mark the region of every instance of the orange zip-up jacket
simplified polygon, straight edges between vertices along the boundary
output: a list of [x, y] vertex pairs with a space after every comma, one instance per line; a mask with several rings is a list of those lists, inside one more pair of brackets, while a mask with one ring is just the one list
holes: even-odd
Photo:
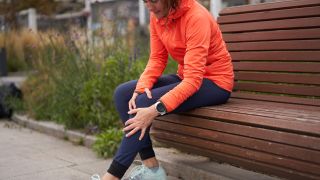
[[150, 42], [151, 50], [148, 64], [139, 79], [135, 91], [143, 94], [145, 88], [152, 89], [153, 85], [162, 74], [167, 64], [169, 53], [174, 60], [178, 62], [178, 68], [177, 75], [183, 80], [178, 85], [160, 98], [167, 110], [167, 112], [171, 112], [199, 89], [202, 83], [203, 78], [207, 78], [211, 80], [220, 87], [228, 91], [232, 91], [234, 78], [233, 69], [230, 55], [227, 49], [218, 25], [210, 13], [200, 4], [194, 0], [182, 0], [177, 10], [169, 12], [168, 16], [160, 19], [151, 14], [150, 21]]

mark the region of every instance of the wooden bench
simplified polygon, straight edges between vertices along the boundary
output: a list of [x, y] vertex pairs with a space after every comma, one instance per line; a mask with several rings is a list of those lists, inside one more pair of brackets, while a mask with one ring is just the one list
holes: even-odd
[[233, 59], [235, 74], [235, 87], [232, 96], [227, 104], [216, 106], [199, 108], [183, 114], [171, 114], [157, 118], [153, 124], [152, 134], [154, 139], [184, 151], [207, 156], [219, 162], [224, 162], [247, 169], [291, 179], [320, 179], [320, 0], [294, 0], [279, 2], [258, 4], [227, 8], [221, 11], [218, 21], [228, 48]]

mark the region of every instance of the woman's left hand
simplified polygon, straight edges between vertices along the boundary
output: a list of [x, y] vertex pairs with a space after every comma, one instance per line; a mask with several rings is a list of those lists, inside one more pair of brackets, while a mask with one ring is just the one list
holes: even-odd
[[147, 128], [151, 125], [152, 121], [158, 114], [153, 104], [152, 106], [145, 108], [141, 108], [133, 109], [128, 112], [128, 114], [136, 114], [134, 118], [129, 119], [125, 124], [126, 127], [122, 130], [127, 131], [131, 130], [130, 131], [127, 135], [126, 133], [126, 137], [129, 137], [134, 134], [139, 130], [141, 130], [141, 134], [139, 138], [141, 141], [144, 136]]

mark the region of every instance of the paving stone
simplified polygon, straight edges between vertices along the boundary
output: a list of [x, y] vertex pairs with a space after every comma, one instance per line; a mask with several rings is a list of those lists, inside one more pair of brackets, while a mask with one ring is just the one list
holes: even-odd
[[11, 178], [8, 179], [13, 180], [89, 180], [88, 174], [72, 169], [73, 168], [63, 167], [65, 168], [54, 169], [52, 170], [35, 172], [31, 174], [27, 174], [18, 176]]
[[0, 120], [0, 147], [0, 180], [16, 179], [31, 180], [83, 180], [88, 180], [92, 174], [98, 173], [103, 175], [108, 164], [108, 161], [97, 157], [92, 150], [82, 146], [75, 145], [70, 142], [59, 139], [24, 128], [12, 122]]

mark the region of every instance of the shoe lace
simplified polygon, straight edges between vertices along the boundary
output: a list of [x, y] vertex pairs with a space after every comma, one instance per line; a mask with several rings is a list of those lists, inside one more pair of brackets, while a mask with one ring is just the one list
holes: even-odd
[[138, 165], [140, 166], [136, 166], [130, 171], [129, 176], [129, 178], [127, 179], [132, 180], [142, 180], [143, 173], [144, 175], [147, 170], [147, 168], [143, 165]]

